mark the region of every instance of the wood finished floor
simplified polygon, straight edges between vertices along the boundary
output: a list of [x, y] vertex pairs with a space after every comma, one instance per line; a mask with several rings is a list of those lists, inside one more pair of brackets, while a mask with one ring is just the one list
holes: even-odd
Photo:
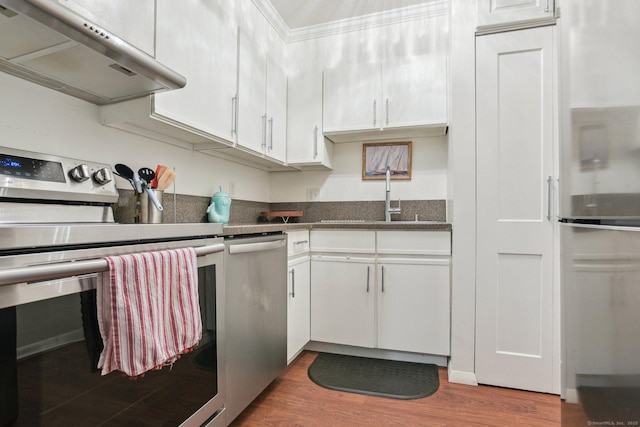
[[446, 368], [439, 368], [440, 387], [434, 395], [421, 399], [407, 401], [368, 396], [329, 390], [316, 385], [307, 377], [307, 369], [318, 354], [314, 352], [304, 352], [230, 425], [232, 427], [289, 426], [320, 427], [341, 426], [400, 426], [404, 427], [415, 426], [492, 426], [527, 427], [538, 426], [553, 427], [560, 426], [560, 396], [487, 386], [467, 386], [448, 382]]

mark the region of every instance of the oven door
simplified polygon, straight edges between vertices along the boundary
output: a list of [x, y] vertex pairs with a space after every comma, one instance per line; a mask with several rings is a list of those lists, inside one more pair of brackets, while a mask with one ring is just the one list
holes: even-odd
[[[95, 292], [97, 272], [43, 281], [20, 283], [0, 286], [0, 426], [138, 425], [155, 426], [226, 426], [224, 414], [225, 399], [224, 338], [224, 288], [222, 251], [198, 256], [198, 282], [203, 331], [202, 339], [194, 351], [183, 355], [173, 366], [146, 373], [142, 379], [130, 380], [116, 371], [102, 377], [96, 366], [102, 343], [96, 321]], [[4, 256], [0, 257], [0, 271], [47, 263], [62, 263], [72, 259], [91, 259], [97, 250], [104, 254], [105, 248]], [[196, 241], [160, 243], [110, 248], [111, 253], [128, 253], [190, 246], [195, 247], [222, 243], [222, 239], [200, 239]]]

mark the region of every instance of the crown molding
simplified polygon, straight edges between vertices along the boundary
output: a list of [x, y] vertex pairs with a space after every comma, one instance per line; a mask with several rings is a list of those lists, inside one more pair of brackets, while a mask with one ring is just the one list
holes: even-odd
[[435, 0], [419, 5], [347, 19], [296, 29], [290, 29], [268, 0], [251, 0], [286, 42], [295, 42], [377, 27], [444, 15], [449, 15], [449, 0]]

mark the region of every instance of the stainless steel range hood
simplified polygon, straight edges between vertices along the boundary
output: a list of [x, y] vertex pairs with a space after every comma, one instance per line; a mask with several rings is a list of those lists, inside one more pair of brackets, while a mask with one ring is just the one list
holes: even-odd
[[0, 70], [16, 76], [99, 105], [107, 104], [144, 96], [152, 93], [184, 87], [186, 78], [163, 65], [144, 52], [82, 17], [54, 0], [0, 0]]

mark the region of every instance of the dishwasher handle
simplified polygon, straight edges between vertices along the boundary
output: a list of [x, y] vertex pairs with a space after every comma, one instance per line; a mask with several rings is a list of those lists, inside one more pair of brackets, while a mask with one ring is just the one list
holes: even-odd
[[255, 252], [277, 249], [286, 245], [286, 238], [281, 239], [269, 241], [250, 243], [227, 244], [229, 250], [229, 254], [235, 254]]

